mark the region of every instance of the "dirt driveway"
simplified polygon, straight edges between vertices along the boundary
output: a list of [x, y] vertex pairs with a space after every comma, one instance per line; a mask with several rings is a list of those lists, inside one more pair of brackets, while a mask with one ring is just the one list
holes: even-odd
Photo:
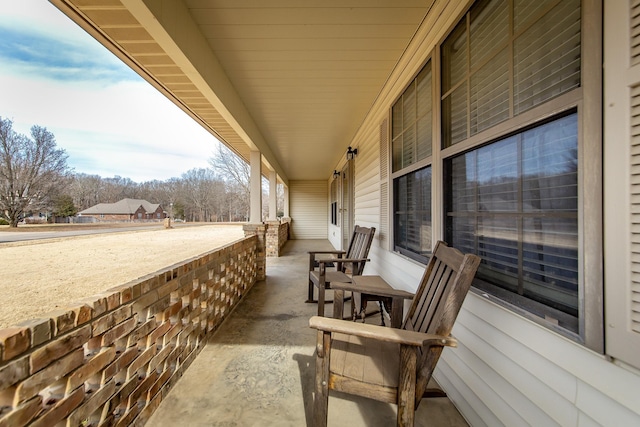
[[203, 225], [165, 229], [161, 225], [142, 231], [131, 231], [119, 233], [72, 237], [48, 240], [0, 244], [0, 328], [4, 328], [66, 306], [73, 302], [135, 279], [242, 238], [244, 235], [242, 225]]

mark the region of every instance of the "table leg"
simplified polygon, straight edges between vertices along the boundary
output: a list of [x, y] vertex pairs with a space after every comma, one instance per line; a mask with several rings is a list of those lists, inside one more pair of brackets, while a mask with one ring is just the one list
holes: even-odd
[[403, 316], [403, 311], [404, 299], [400, 297], [393, 297], [392, 300], [392, 304], [390, 316], [391, 324], [391, 328], [401, 328], [402, 324]]
[[333, 299], [333, 318], [339, 319], [343, 319], [344, 297], [344, 290], [335, 289]]

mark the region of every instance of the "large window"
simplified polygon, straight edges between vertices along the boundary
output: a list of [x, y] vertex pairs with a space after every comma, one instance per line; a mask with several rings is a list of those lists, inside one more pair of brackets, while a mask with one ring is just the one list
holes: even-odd
[[[581, 124], [584, 101], [583, 75], [582, 16], [580, 0], [478, 0], [440, 45], [441, 80], [440, 93], [443, 171], [444, 239], [461, 251], [479, 254], [482, 259], [475, 284], [476, 288], [531, 318], [578, 340], [587, 341], [588, 306], [598, 312], [597, 299], [586, 302], [584, 267], [585, 242], [582, 223], [592, 212], [583, 210], [589, 196], [582, 187], [579, 154], [585, 149], [581, 141], [591, 124]], [[598, 348], [597, 337], [591, 336], [593, 347]]]
[[392, 107], [392, 161], [394, 220], [394, 250], [425, 263], [432, 247], [431, 233], [431, 169], [429, 165], [432, 151], [432, 87], [431, 64], [427, 63]]
[[446, 176], [446, 239], [455, 247], [481, 256], [482, 262], [477, 275], [477, 286], [516, 304], [573, 332], [578, 332], [579, 295], [578, 282], [578, 147], [577, 113], [568, 115], [517, 133], [490, 144], [449, 159], [445, 162]]
[[429, 61], [391, 107], [390, 155], [394, 250], [426, 264], [434, 238], [441, 238], [464, 252], [476, 253], [483, 259], [474, 286], [484, 295], [537, 322], [602, 352], [601, 230], [600, 184], [601, 114], [600, 36], [581, 31], [597, 19], [580, 0], [477, 0], [434, 51], [439, 61]]

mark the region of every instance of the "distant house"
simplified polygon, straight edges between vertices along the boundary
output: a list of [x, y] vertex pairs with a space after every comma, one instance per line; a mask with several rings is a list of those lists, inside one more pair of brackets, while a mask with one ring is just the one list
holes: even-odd
[[114, 203], [101, 203], [79, 212], [79, 216], [86, 217], [93, 217], [98, 222], [102, 221], [106, 222], [115, 221], [159, 221], [163, 219], [167, 216], [160, 204], [154, 204], [142, 199], [132, 199], [126, 198]]

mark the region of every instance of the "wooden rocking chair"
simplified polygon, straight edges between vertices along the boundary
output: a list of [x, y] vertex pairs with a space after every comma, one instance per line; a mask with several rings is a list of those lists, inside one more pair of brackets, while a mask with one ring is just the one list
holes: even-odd
[[313, 421], [313, 426], [326, 426], [327, 422], [329, 389], [336, 390], [398, 405], [397, 426], [413, 426], [416, 409], [423, 396], [444, 346], [456, 347], [457, 341], [450, 336], [453, 325], [479, 265], [480, 257], [470, 254], [464, 255], [456, 249], [448, 247], [442, 242], [438, 242], [423, 276], [402, 329], [397, 329], [330, 318], [315, 316], [310, 319], [310, 326], [318, 330], [316, 354], [316, 372]]
[[[356, 226], [355, 228], [347, 251], [309, 251], [309, 269], [308, 298], [306, 302], [316, 302], [313, 297], [314, 295], [314, 287], [318, 287], [318, 316], [324, 316], [325, 294], [325, 289], [331, 289], [331, 282], [351, 283], [351, 277], [355, 275], [361, 275], [368, 260], [368, 254], [375, 232], [375, 228], [371, 228]], [[325, 258], [318, 259], [317, 255], [324, 255]], [[336, 258], [327, 258], [331, 254]]]

